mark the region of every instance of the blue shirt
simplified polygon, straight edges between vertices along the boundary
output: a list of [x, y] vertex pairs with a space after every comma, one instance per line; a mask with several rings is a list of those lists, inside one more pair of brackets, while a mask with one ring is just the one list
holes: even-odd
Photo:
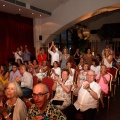
[[30, 52], [24, 52], [23, 55], [23, 60], [25, 61], [29, 61], [30, 59], [30, 54], [31, 56]]

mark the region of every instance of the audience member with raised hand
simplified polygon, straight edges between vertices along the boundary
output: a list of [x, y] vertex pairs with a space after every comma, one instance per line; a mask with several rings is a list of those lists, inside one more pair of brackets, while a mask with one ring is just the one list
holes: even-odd
[[69, 73], [69, 79], [73, 82], [75, 71], [75, 69], [73, 69], [70, 61], [69, 60], [66, 64], [66, 68], [68, 69]]
[[108, 85], [110, 80], [110, 76], [107, 72], [107, 67], [104, 65], [102, 65], [100, 69], [100, 73], [98, 75], [97, 73], [96, 80], [101, 87], [102, 90], [100, 100], [103, 108], [104, 108], [103, 95], [108, 94]]
[[23, 57], [22, 52], [19, 47], [17, 47], [17, 51], [15, 52], [13, 52], [15, 58], [15, 62], [17, 62], [17, 59], [21, 59], [23, 63]]
[[42, 79], [43, 78], [47, 76], [48, 69], [47, 62], [48, 61], [43, 61], [43, 65], [42, 66], [39, 64], [38, 72], [37, 70], [35, 75], [39, 78], [40, 82]]
[[52, 41], [52, 43], [49, 49], [48, 48], [48, 52], [51, 56], [51, 66], [53, 66], [54, 61], [57, 61], [59, 64], [59, 60], [60, 61], [58, 48], [55, 46], [54, 41]]
[[83, 70], [82, 70], [79, 72], [77, 80], [79, 80], [81, 82], [84, 80], [86, 80], [86, 77], [88, 73], [89, 69], [89, 64], [85, 63], [83, 66]]
[[66, 67], [66, 63], [68, 60], [70, 56], [68, 53], [68, 52], [67, 48], [64, 48], [62, 54], [60, 56], [61, 65], [61, 69], [65, 69]]
[[0, 82], [1, 80], [2, 84], [6, 85], [4, 84], [8, 83], [9, 77], [9, 73], [7, 68], [5, 64], [1, 64], [0, 69]]
[[95, 77], [95, 72], [93, 70], [89, 70], [85, 81], [81, 82], [78, 81], [77, 83], [77, 87], [74, 89], [73, 94], [78, 96], [77, 99], [77, 101], [73, 104], [75, 105], [71, 105], [67, 107], [64, 111], [65, 115], [66, 113], [67, 119], [68, 120], [75, 120], [75, 114], [80, 110], [83, 115], [83, 120], [94, 120], [95, 118], [95, 117], [97, 110], [99, 98], [100, 98], [101, 88], [98, 83], [97, 83], [94, 81]]
[[42, 65], [43, 65], [43, 62], [47, 60], [47, 54], [45, 52], [44, 48], [41, 48], [37, 50], [37, 54], [36, 57], [38, 61], [39, 64]]
[[25, 47], [25, 49], [23, 53], [23, 61], [29, 61], [31, 57], [31, 53], [29, 52], [28, 47]]
[[5, 94], [7, 98], [7, 100], [4, 106], [5, 107], [0, 107], [0, 113], [1, 113], [3, 118], [7, 120], [25, 120], [26, 118], [27, 111], [26, 106], [23, 101], [18, 97], [21, 97], [22, 96], [22, 92], [20, 87], [18, 83], [14, 82], [12, 82], [8, 84], [6, 90], [5, 89]]
[[59, 64], [56, 60], [55, 62], [54, 60], [53, 67], [51, 70], [51, 77], [54, 78], [54, 76], [59, 76], [57, 77], [61, 78], [61, 67], [60, 69]]
[[50, 95], [49, 90], [47, 86], [47, 85], [40, 83], [36, 85], [35, 85], [33, 89], [33, 96], [32, 94], [34, 102], [34, 103], [28, 111], [27, 117], [26, 120], [67, 120], [64, 114], [50, 102], [49, 101], [49, 97]]
[[104, 65], [108, 68], [112, 68], [113, 55], [111, 54], [110, 53], [110, 49], [106, 48], [105, 48], [102, 60], [102, 65]]
[[62, 78], [60, 78], [57, 76], [54, 77], [55, 82], [54, 83], [53, 87], [52, 88], [55, 92], [56, 90], [54, 98], [52, 100], [53, 104], [55, 104], [58, 108], [62, 110], [63, 109], [70, 105], [71, 103], [71, 91], [73, 83], [69, 78], [69, 71], [67, 69], [63, 69], [62, 72]]

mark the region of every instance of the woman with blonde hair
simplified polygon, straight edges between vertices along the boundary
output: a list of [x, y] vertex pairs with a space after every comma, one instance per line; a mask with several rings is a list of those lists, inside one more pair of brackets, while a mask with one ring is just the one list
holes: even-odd
[[8, 83], [7, 88], [6, 86], [5, 94], [7, 98], [7, 100], [4, 106], [5, 107], [1, 107], [0, 111], [4, 119], [5, 118], [7, 120], [25, 120], [26, 118], [27, 111], [26, 106], [23, 101], [18, 97], [21, 97], [22, 96], [22, 92], [20, 87], [18, 83], [16, 82], [10, 82], [12, 83]]

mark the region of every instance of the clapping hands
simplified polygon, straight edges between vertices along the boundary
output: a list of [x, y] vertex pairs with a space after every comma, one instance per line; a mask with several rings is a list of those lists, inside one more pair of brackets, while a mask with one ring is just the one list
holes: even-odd
[[88, 82], [86, 81], [84, 82], [83, 83], [83, 88], [87, 90], [91, 87], [90, 86]]

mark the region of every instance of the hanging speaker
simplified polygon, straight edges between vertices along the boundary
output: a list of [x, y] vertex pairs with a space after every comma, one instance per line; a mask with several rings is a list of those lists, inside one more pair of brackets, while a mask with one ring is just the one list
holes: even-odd
[[42, 40], [42, 35], [39, 35], [39, 40]]

